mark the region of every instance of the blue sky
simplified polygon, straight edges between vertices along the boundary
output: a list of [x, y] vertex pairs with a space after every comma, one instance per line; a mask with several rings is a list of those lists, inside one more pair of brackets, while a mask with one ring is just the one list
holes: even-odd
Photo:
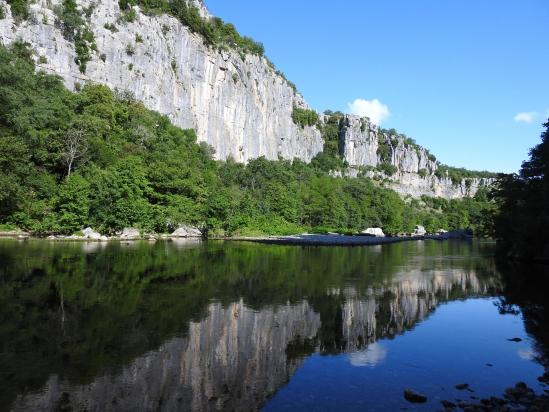
[[441, 162], [455, 166], [509, 172], [517, 171], [522, 161], [527, 158], [529, 148], [538, 143], [543, 121], [549, 117], [549, 1], [545, 0], [476, 0], [394, 0], [380, 1], [350, 0], [337, 2], [324, 0], [286, 0], [268, 1], [246, 0], [205, 0], [212, 13], [235, 25], [240, 32], [264, 43], [267, 55], [296, 85], [312, 107], [320, 111], [328, 109], [350, 112], [349, 104], [358, 99], [368, 100], [351, 106], [355, 110], [382, 114], [385, 105], [390, 114], [382, 123], [382, 127], [398, 129], [432, 151]]

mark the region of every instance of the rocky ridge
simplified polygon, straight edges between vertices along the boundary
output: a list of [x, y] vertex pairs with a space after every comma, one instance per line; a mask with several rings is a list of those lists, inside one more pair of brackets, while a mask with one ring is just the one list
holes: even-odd
[[[148, 108], [167, 115], [175, 125], [196, 130], [198, 141], [212, 146], [215, 158], [222, 160], [231, 158], [240, 163], [262, 156], [272, 160], [297, 158], [307, 162], [324, 149], [320, 129], [326, 116], [320, 116], [319, 126], [301, 126], [294, 123], [292, 116], [294, 108], [310, 109], [305, 100], [280, 73], [275, 70], [266, 58], [229, 49], [219, 50], [207, 46], [200, 35], [193, 33], [176, 19], [167, 15], [145, 15], [134, 5], [135, 21], [126, 21], [117, 1], [77, 0], [78, 7], [94, 37], [96, 48], [82, 73], [79, 67], [74, 43], [64, 37], [58, 12], [62, 0], [39, 0], [29, 6], [30, 18], [17, 22], [5, 0], [0, 0], [5, 16], [0, 21], [1, 44], [8, 45], [17, 40], [28, 42], [34, 50], [38, 69], [61, 76], [69, 90], [77, 90], [86, 82], [100, 83], [121, 91], [128, 92]], [[447, 177], [435, 175], [437, 164], [423, 147], [409, 145], [403, 140], [385, 135], [366, 118], [348, 115], [341, 121], [339, 148], [341, 157], [350, 166], [346, 174], [350, 176], [364, 175], [387, 179], [387, 185], [401, 194], [417, 197], [423, 195], [457, 198], [472, 196], [483, 186], [491, 184], [491, 179], [473, 178], [456, 182]], [[195, 6], [204, 20], [213, 18], [201, 0], [188, 0], [188, 4]], [[390, 163], [397, 171], [391, 176], [372, 170], [382, 163]], [[390, 159], [385, 159], [378, 149], [381, 144], [391, 149]]]
[[[423, 195], [448, 198], [460, 198], [474, 196], [480, 188], [493, 184], [494, 178], [464, 178], [455, 183], [448, 175], [440, 174], [435, 174], [439, 166], [435, 158], [424, 148], [415, 144], [408, 143], [405, 138], [399, 136], [393, 137], [384, 132], [367, 118], [351, 115], [345, 115], [340, 122], [339, 151], [342, 158], [350, 167], [347, 173], [352, 176], [362, 174], [372, 177], [381, 177], [387, 179], [388, 186], [402, 195], [409, 195], [416, 197]], [[382, 172], [373, 170], [383, 163], [393, 166], [395, 171], [394, 175], [388, 176]], [[387, 152], [386, 156], [380, 148], [382, 144]]]

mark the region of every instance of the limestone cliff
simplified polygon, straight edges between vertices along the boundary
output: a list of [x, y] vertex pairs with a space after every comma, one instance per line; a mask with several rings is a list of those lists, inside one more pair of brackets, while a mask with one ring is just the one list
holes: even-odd
[[[350, 165], [348, 175], [355, 176], [362, 173], [371, 177], [389, 178], [388, 186], [401, 194], [416, 197], [424, 195], [448, 198], [458, 198], [474, 196], [481, 187], [490, 185], [494, 182], [494, 178], [465, 178], [455, 181], [443, 173], [436, 173], [439, 166], [434, 157], [424, 148], [408, 141], [403, 136], [392, 136], [384, 132], [366, 118], [346, 114], [340, 121], [340, 133], [339, 144], [340, 156]], [[373, 169], [384, 163], [394, 166], [394, 174], [389, 176]]]
[[[6, 0], [0, 0], [5, 17], [0, 20], [0, 41], [6, 46], [17, 40], [28, 42], [35, 52], [35, 59], [38, 69], [61, 76], [68, 89], [75, 90], [86, 82], [95, 82], [130, 93], [147, 107], [167, 115], [175, 125], [196, 130], [198, 141], [207, 143], [215, 150], [215, 158], [224, 160], [230, 157], [240, 163], [262, 156], [273, 160], [298, 158], [307, 162], [323, 150], [324, 142], [321, 135], [322, 119], [318, 126], [299, 126], [291, 119], [294, 108], [309, 108], [304, 99], [280, 73], [275, 70], [266, 58], [226, 48], [222, 50], [207, 46], [201, 36], [192, 32], [177, 19], [165, 14], [143, 13], [135, 6], [135, 19], [126, 20], [117, 0], [76, 0], [87, 29], [93, 33], [94, 46], [83, 71], [77, 62], [78, 57], [74, 42], [66, 39], [60, 19], [61, 0], [38, 0], [30, 5], [30, 17], [21, 21], [14, 18]], [[456, 182], [445, 176], [435, 175], [437, 164], [423, 147], [408, 144], [402, 139], [385, 135], [365, 118], [345, 116], [341, 124], [339, 148], [341, 157], [350, 165], [347, 175], [355, 176], [361, 173], [374, 177], [387, 177], [371, 170], [381, 163], [396, 166], [396, 172], [389, 179], [389, 186], [403, 195], [421, 196], [425, 195], [457, 198], [474, 195], [480, 187], [491, 183], [490, 179], [475, 178]], [[203, 19], [213, 18], [201, 0], [187, 0], [188, 4], [196, 6]], [[387, 150], [380, 151], [380, 145]]]
[[[137, 10], [135, 22], [123, 21], [117, 0], [94, 1], [88, 0], [77, 0], [78, 8], [91, 11], [85, 22], [94, 35], [97, 51], [93, 52], [84, 74], [79, 71], [74, 43], [64, 38], [55, 10], [62, 0], [40, 0], [30, 6], [30, 18], [20, 22], [15, 21], [5, 0], [0, 0], [6, 16], [0, 22], [0, 39], [5, 46], [18, 39], [30, 43], [35, 52], [38, 68], [61, 76], [69, 89], [73, 90], [88, 81], [104, 84], [112, 88], [130, 92], [149, 108], [167, 115], [178, 127], [195, 129], [199, 140], [213, 146], [216, 159], [225, 159], [231, 156], [237, 161], [242, 162], [261, 156], [276, 160], [280, 156], [287, 159], [299, 158], [308, 161], [322, 150], [323, 142], [317, 127], [301, 127], [293, 123], [291, 116], [294, 107], [307, 108], [307, 104], [282, 76], [275, 71], [264, 57], [240, 54], [232, 50], [218, 51], [205, 45], [201, 37], [193, 33], [176, 19], [167, 15], [146, 15]], [[209, 14], [200, 1], [193, 0], [207, 19]]]

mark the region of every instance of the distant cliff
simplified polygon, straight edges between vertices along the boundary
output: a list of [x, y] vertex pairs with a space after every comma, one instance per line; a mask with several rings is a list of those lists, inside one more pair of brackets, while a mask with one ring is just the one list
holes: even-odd
[[[323, 151], [324, 141], [321, 134], [323, 115], [317, 123], [298, 124], [293, 116], [295, 109], [310, 110], [308, 105], [292, 84], [262, 55], [233, 47], [217, 47], [206, 42], [204, 37], [176, 18], [164, 13], [153, 13], [128, 4], [124, 10], [120, 5], [128, 2], [79, 0], [71, 17], [80, 23], [71, 33], [67, 33], [67, 0], [39, 0], [34, 3], [23, 1], [28, 7], [28, 14], [23, 18], [15, 14], [6, 0], [0, 0], [4, 18], [0, 19], [0, 36], [2, 44], [7, 45], [17, 40], [28, 42], [35, 52], [34, 58], [39, 69], [61, 76], [69, 89], [77, 90], [86, 82], [96, 82], [131, 94], [148, 108], [167, 115], [176, 126], [196, 129], [198, 141], [207, 143], [215, 150], [215, 159], [224, 160], [231, 158], [241, 163], [262, 156], [272, 160], [297, 158], [307, 162]], [[474, 177], [457, 181], [443, 174], [435, 175], [438, 165], [422, 147], [406, 144], [404, 140], [385, 135], [365, 118], [346, 116], [341, 124], [339, 148], [341, 158], [351, 167], [345, 174], [353, 176], [362, 173], [373, 177], [388, 178], [388, 186], [400, 193], [417, 197], [423, 195], [457, 198], [474, 195], [480, 187], [491, 183], [491, 179]], [[205, 21], [216, 21], [200, 0], [186, 0]], [[392, 165], [395, 169], [380, 169], [379, 165]], [[389, 151], [379, 152], [380, 145]], [[378, 168], [376, 172], [364, 168]]]
[[340, 156], [351, 166], [348, 173], [355, 176], [361, 173], [374, 177], [389, 178], [388, 186], [399, 193], [416, 197], [425, 195], [448, 198], [458, 198], [474, 196], [479, 188], [491, 185], [495, 180], [489, 174], [485, 173], [486, 177], [476, 177], [473, 172], [470, 176], [462, 176], [457, 173], [453, 176], [441, 167], [433, 155], [424, 148], [418, 145], [401, 135], [392, 135], [373, 124], [366, 118], [361, 118], [357, 116], [346, 115], [340, 120], [339, 149]]

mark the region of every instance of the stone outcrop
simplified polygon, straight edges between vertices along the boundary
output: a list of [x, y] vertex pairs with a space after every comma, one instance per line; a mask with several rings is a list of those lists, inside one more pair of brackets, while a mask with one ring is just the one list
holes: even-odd
[[169, 235], [169, 237], [180, 238], [198, 238], [202, 237], [202, 232], [196, 227], [182, 225], [184, 226], [179, 226], [176, 230]]
[[360, 233], [376, 237], [385, 237], [385, 235], [382, 229], [380, 228], [368, 228]]
[[[36, 54], [38, 69], [61, 76], [69, 89], [73, 90], [88, 81], [104, 84], [114, 89], [128, 91], [149, 108], [167, 115], [175, 125], [196, 130], [198, 140], [213, 147], [217, 159], [233, 158], [241, 163], [262, 156], [275, 160], [280, 156], [287, 159], [299, 158], [307, 162], [323, 149], [323, 141], [317, 127], [301, 127], [293, 123], [291, 116], [294, 107], [308, 108], [307, 103], [267, 61], [264, 57], [249, 55], [241, 56], [237, 51], [227, 50], [221, 52], [205, 45], [201, 37], [191, 32], [176, 19], [167, 15], [145, 15], [136, 7], [137, 14], [134, 22], [122, 22], [118, 2], [114, 0], [99, 1], [76, 0], [80, 9], [92, 8], [87, 23], [94, 35], [97, 48], [87, 66], [85, 73], [81, 73], [75, 61], [76, 54], [74, 44], [63, 37], [54, 10], [61, 4], [60, 0], [40, 0], [30, 5], [31, 18], [18, 23], [13, 19], [9, 6], [4, 0], [0, 0], [7, 16], [0, 21], [0, 39], [5, 46], [18, 39], [30, 43]], [[204, 17], [209, 18], [210, 14], [199, 0], [192, 0]], [[140, 36], [143, 42], [136, 42], [136, 35]]]
[[122, 232], [118, 237], [119, 239], [124, 240], [134, 240], [139, 239], [141, 238], [141, 234], [139, 229], [133, 228], [124, 228]]
[[[481, 187], [493, 184], [494, 179], [488, 178], [479, 178], [463, 179], [459, 182], [453, 182], [451, 178], [447, 176], [438, 177], [435, 173], [438, 167], [436, 160], [425, 148], [409, 142], [402, 136], [390, 136], [382, 132], [377, 125], [370, 122], [367, 118], [351, 115], [345, 115], [340, 123], [339, 151], [342, 158], [350, 165], [347, 175], [354, 176], [361, 174], [372, 177], [389, 178], [388, 186], [402, 195], [410, 195], [417, 198], [423, 195], [448, 198], [458, 198], [474, 196]], [[387, 176], [381, 172], [373, 170], [383, 163], [387, 163], [395, 168], [395, 173], [391, 176]], [[381, 145], [384, 150], [380, 150]]]
[[425, 227], [420, 225], [417, 225], [414, 230], [413, 235], [418, 236], [423, 236], [427, 233]]

